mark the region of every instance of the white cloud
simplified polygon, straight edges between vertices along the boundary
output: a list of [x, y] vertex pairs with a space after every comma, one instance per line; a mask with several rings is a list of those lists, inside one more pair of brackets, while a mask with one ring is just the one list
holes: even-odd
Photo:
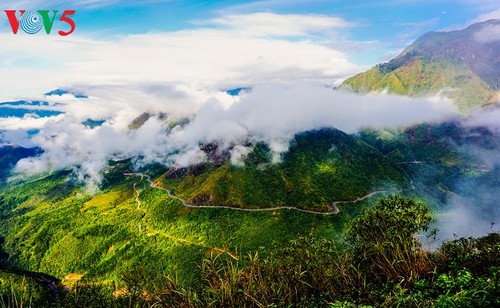
[[243, 158], [244, 158], [250, 153], [251, 149], [247, 147], [240, 145], [236, 145], [231, 151], [231, 162], [234, 166], [235, 165], [243, 166]]
[[[233, 162], [245, 156], [245, 142], [250, 141], [265, 141], [275, 153], [286, 151], [289, 140], [295, 133], [325, 126], [332, 126], [348, 132], [355, 132], [361, 127], [390, 127], [422, 121], [439, 120], [453, 112], [453, 103], [445, 99], [415, 99], [386, 95], [358, 96], [333, 90], [324, 86], [334, 84], [359, 69], [346, 60], [345, 54], [314, 39], [316, 32], [351, 26], [348, 22], [335, 17], [311, 15], [279, 15], [266, 12], [246, 15], [228, 15], [205, 22], [206, 28], [173, 32], [131, 35], [96, 41], [77, 35], [65, 38], [40, 36], [0, 36], [0, 58], [5, 60], [1, 65], [10, 75], [2, 74], [0, 97], [39, 94], [56, 87], [73, 87], [89, 95], [88, 99], [77, 99], [71, 96], [40, 98], [64, 104], [58, 108], [67, 114], [41, 123], [43, 130], [32, 142], [46, 150], [40, 158], [23, 160], [18, 165], [19, 171], [38, 171], [79, 166], [79, 174], [91, 183], [99, 182], [99, 175], [109, 158], [143, 157], [146, 162], [184, 165], [205, 159], [198, 144], [215, 141], [223, 147], [232, 148]], [[143, 112], [166, 115], [167, 120], [154, 115], [138, 129], [130, 131], [127, 126]], [[253, 86], [252, 92], [233, 98], [220, 90], [238, 86]], [[107, 120], [103, 126], [91, 129], [80, 123], [88, 118]], [[176, 125], [184, 119], [190, 119], [189, 124]]]
[[241, 97], [240, 101], [225, 110], [214, 104], [207, 104], [198, 112], [196, 117], [185, 129], [183, 138], [190, 140], [193, 136], [197, 136], [198, 140], [207, 141], [217, 140], [227, 143], [238, 142], [249, 136], [271, 143], [275, 140], [283, 139], [287, 140], [296, 133], [322, 127], [328, 127], [332, 126], [352, 134], [362, 127], [391, 127], [418, 122], [441, 120], [445, 116], [449, 116], [454, 110], [453, 103], [446, 99], [413, 99], [399, 96], [383, 95], [360, 96], [345, 92], [337, 91], [324, 87], [310, 84], [295, 84], [291, 86], [264, 85], [255, 87], [252, 92]]
[[[476, 22], [481, 22], [493, 19], [500, 19], [500, 9], [496, 9], [496, 10], [486, 13], [480, 15], [469, 22], [469, 24], [478, 23]], [[498, 3], [496, 3], [497, 5], [498, 7]]]
[[0, 130], [0, 147], [6, 145], [16, 145], [21, 146], [27, 148], [31, 148], [35, 146], [31, 140], [31, 139], [26, 131], [22, 129], [17, 129], [15, 130], [10, 130], [4, 131]]
[[500, 23], [493, 25], [489, 25], [482, 28], [474, 34], [474, 39], [479, 42], [482, 43], [488, 43], [495, 42], [500, 40]]
[[[216, 24], [225, 26], [212, 28], [201, 28], [183, 31], [123, 36], [105, 40], [90, 39], [76, 34], [69, 37], [0, 34], [0, 67], [10, 73], [0, 76], [3, 87], [0, 91], [0, 100], [22, 95], [34, 96], [56, 87], [69, 87], [76, 84], [111, 85], [135, 85], [143, 83], [172, 83], [203, 88], [221, 88], [270, 82], [287, 82], [300, 80], [315, 81], [319, 83], [331, 84], [359, 70], [349, 62], [345, 54], [331, 46], [326, 46], [313, 40], [311, 35], [316, 31], [347, 26], [348, 22], [335, 17], [303, 15], [282, 15], [261, 13], [246, 15], [231, 15], [210, 21], [212, 27]], [[301, 36], [290, 41], [276, 36]]]
[[225, 8], [225, 10], [232, 11], [239, 11], [237, 12], [246, 11], [246, 12], [253, 11], [279, 10], [281, 9], [297, 6], [311, 6], [312, 4], [324, 2], [326, 0], [285, 0], [287, 1], [279, 0], [260, 0], [256, 1], [248, 1], [240, 3], [236, 3], [235, 5]]
[[[22, 118], [14, 117], [0, 118], [0, 130], [26, 130], [39, 129], [43, 128], [49, 119], [48, 117], [39, 117], [32, 115], [28, 114]], [[62, 117], [62, 114], [56, 117]]]
[[495, 108], [491, 110], [487, 109], [481, 109], [477, 110], [473, 113], [464, 121], [464, 125], [468, 127], [482, 126], [486, 126], [500, 133], [500, 108]]
[[484, 177], [470, 177], [457, 183], [454, 192], [455, 192], [444, 206], [442, 212], [437, 214], [435, 227], [439, 229], [438, 236], [438, 241], [440, 242], [461, 237], [467, 237], [471, 236], [476, 237], [483, 236], [491, 232], [498, 232], [500, 221], [500, 210], [497, 205], [500, 197], [500, 193], [497, 182], [491, 175], [497, 174], [500, 167], [500, 158], [497, 152], [493, 151], [488, 151], [478, 146], [473, 146], [471, 150], [474, 156], [474, 160], [490, 169], [489, 174], [486, 172]]
[[[279, 153], [286, 151], [290, 139], [295, 133], [322, 127], [335, 127], [351, 133], [362, 127], [392, 127], [422, 121], [438, 121], [450, 116], [454, 110], [453, 103], [446, 99], [416, 99], [386, 95], [359, 96], [354, 94], [337, 91], [321, 86], [301, 82], [287, 85], [259, 85], [240, 97], [232, 97], [223, 92], [209, 92], [191, 88], [143, 86], [134, 88], [118, 87], [103, 88], [97, 87], [88, 88], [85, 92], [90, 94], [90, 98], [75, 102], [67, 103], [64, 107], [67, 114], [46, 121], [39, 135], [32, 141], [46, 152], [38, 158], [22, 160], [17, 167], [18, 172], [37, 172], [78, 167], [80, 178], [87, 179], [91, 188], [95, 188], [100, 179], [99, 175], [109, 158], [120, 159], [130, 157], [143, 157], [142, 163], [158, 162], [168, 165], [184, 166], [204, 160], [206, 155], [200, 150], [199, 145], [215, 141], [221, 149], [231, 149], [232, 161], [236, 164], [249, 151], [244, 147], [249, 142], [265, 141], [275, 153], [274, 160], [279, 160]], [[157, 113], [136, 130], [129, 130], [128, 125], [143, 112]], [[80, 121], [92, 117], [106, 117], [106, 124], [93, 129], [83, 126]], [[181, 124], [184, 118], [190, 119], [189, 123]], [[158, 116], [161, 111], [165, 116]]]
[[305, 36], [313, 34], [319, 31], [325, 31], [335, 29], [350, 27], [354, 24], [338, 17], [318, 15], [284, 14], [278, 14], [267, 12], [249, 14], [233, 14], [205, 21], [198, 22], [198, 24], [205, 25], [211, 25], [220, 26], [231, 29], [237, 33], [250, 36], [262, 36], [266, 37], [273, 36]]
[[[488, 217], [486, 217], [473, 208], [477, 205], [477, 200], [473, 198], [464, 198], [456, 197], [457, 201], [451, 205], [446, 211], [437, 215], [435, 227], [439, 230], [437, 240], [440, 242], [457, 239], [461, 237], [475, 237], [484, 236], [489, 233], [498, 230], [497, 228], [493, 229], [491, 223], [497, 224], [499, 223], [498, 218], [500, 216], [495, 206], [488, 207], [493, 210], [495, 213]], [[494, 189], [493, 187], [489, 187], [489, 189]]]

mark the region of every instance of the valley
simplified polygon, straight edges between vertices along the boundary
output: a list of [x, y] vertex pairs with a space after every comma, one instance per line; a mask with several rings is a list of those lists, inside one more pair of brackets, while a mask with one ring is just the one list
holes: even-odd
[[335, 84], [305, 85], [306, 76], [284, 84], [227, 87], [204, 89], [205, 82], [193, 85], [88, 86], [86, 91], [56, 89], [39, 98], [0, 103], [0, 159], [0, 307], [453, 307], [492, 307], [500, 305], [500, 277], [499, 192], [500, 182], [499, 69], [498, 40], [477, 35], [500, 26], [499, 19], [470, 24], [465, 29], [424, 34], [393, 59]]

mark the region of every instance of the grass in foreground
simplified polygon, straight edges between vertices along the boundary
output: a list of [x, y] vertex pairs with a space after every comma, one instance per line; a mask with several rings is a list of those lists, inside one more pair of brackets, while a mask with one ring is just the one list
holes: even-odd
[[[198, 266], [201, 276], [201, 282], [198, 286], [182, 287], [174, 276], [158, 276], [141, 267], [124, 272], [120, 276], [125, 286], [118, 290], [107, 284], [79, 284], [69, 293], [51, 300], [51, 306], [72, 307], [100, 307], [103, 303], [110, 307], [244, 307], [350, 307], [354, 305], [375, 306], [432, 307], [492, 307], [500, 305], [500, 234], [496, 233], [477, 239], [460, 239], [444, 243], [436, 252], [429, 252], [422, 249], [416, 234], [429, 226], [430, 218], [427, 208], [417, 201], [397, 196], [389, 196], [368, 209], [352, 222], [344, 244], [339, 245], [331, 241], [309, 236], [302, 236], [290, 241], [288, 245], [277, 247], [264, 256], [259, 252], [250, 253], [239, 260], [234, 260], [223, 254], [205, 258]], [[3, 291], [3, 301], [13, 297], [30, 299], [32, 292]]]

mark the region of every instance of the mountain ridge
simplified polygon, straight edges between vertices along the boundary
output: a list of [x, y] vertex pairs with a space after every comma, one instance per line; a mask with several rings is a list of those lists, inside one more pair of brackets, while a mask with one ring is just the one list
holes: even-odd
[[423, 35], [402, 51], [399, 55], [388, 62], [379, 64], [369, 70], [346, 79], [340, 87], [359, 93], [377, 92], [387, 90], [388, 92], [402, 95], [419, 96], [433, 95], [442, 93], [453, 99], [462, 111], [467, 111], [477, 106], [482, 106], [496, 103], [499, 97], [500, 81], [500, 41], [493, 37], [487, 37], [488, 31], [500, 26], [500, 20], [494, 19], [474, 24], [464, 29], [447, 32], [429, 32]]
[[317, 211], [329, 211], [332, 201], [348, 201], [380, 189], [395, 191], [410, 187], [410, 181], [404, 171], [398, 165], [382, 156], [378, 150], [356, 137], [332, 128], [325, 128], [297, 134], [291, 141], [289, 150], [283, 154], [281, 162], [271, 164], [270, 151], [264, 144], [256, 144], [243, 162], [244, 166], [234, 166], [216, 154], [217, 150], [214, 145], [210, 150], [211, 162], [181, 169], [170, 169], [159, 180], [162, 186], [171, 188], [174, 194], [195, 205], [221, 205], [238, 208], [293, 207]]

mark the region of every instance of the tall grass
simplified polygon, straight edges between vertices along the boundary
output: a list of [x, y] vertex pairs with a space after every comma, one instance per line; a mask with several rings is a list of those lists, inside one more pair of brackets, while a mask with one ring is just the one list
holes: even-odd
[[[51, 307], [316, 307], [349, 307], [356, 305], [415, 307], [440, 307], [457, 306], [494, 307], [500, 305], [500, 235], [495, 233], [479, 239], [463, 239], [446, 243], [435, 253], [425, 252], [415, 235], [427, 227], [431, 219], [427, 209], [421, 203], [397, 196], [390, 196], [365, 211], [351, 223], [345, 244], [310, 236], [299, 236], [284, 246], [280, 245], [271, 249], [264, 249], [234, 259], [226, 254], [213, 254], [198, 265], [201, 275], [199, 283], [187, 286], [181, 284], [175, 275], [170, 276], [139, 267], [124, 272], [120, 275], [121, 283], [117, 286], [79, 282], [73, 291], [49, 302]], [[12, 292], [1, 298], [0, 307], [31, 307], [30, 295]]]
[[22, 277], [20, 283], [15, 283], [14, 281], [10, 281], [6, 284], [2, 283], [0, 286], [2, 290], [1, 289], [0, 296], [0, 308], [28, 308], [32, 307], [33, 301], [33, 297], [34, 293], [30, 288], [25, 277]]

